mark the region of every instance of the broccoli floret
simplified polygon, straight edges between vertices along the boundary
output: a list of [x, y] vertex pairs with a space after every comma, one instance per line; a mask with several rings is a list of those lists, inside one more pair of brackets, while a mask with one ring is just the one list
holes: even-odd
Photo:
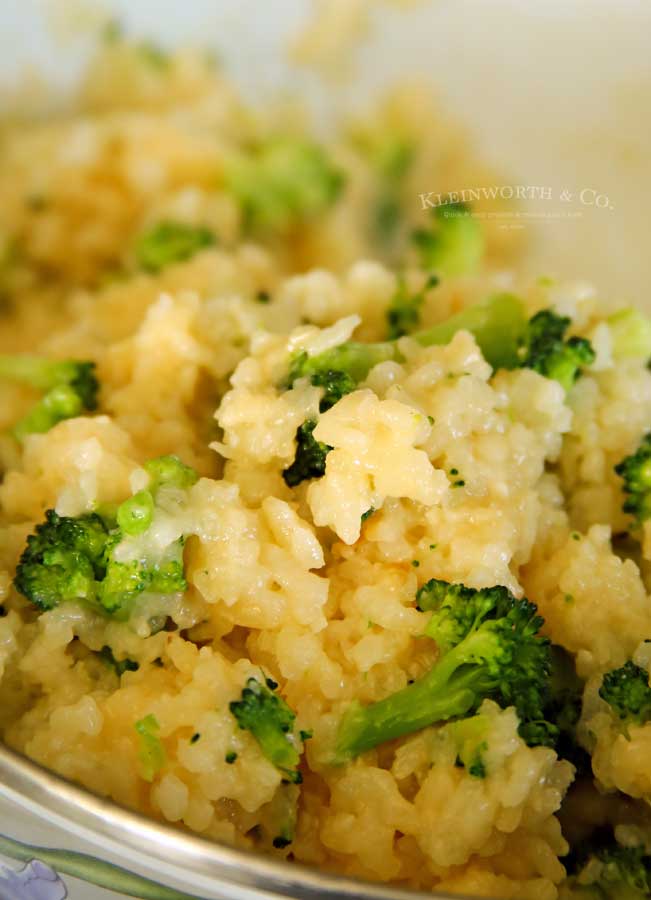
[[528, 322], [525, 335], [520, 349], [521, 365], [534, 370], [547, 377], [558, 381], [567, 392], [580, 376], [582, 367], [589, 365], [595, 360], [595, 353], [589, 341], [585, 338], [577, 337], [563, 338], [572, 321], [567, 317], [560, 316], [551, 310], [542, 310], [533, 316]]
[[646, 852], [644, 846], [624, 846], [617, 843], [610, 829], [599, 829], [590, 840], [575, 850], [567, 861], [567, 868], [570, 875], [570, 885], [588, 889], [592, 888], [597, 896], [617, 900], [639, 900], [651, 896], [651, 857]]
[[216, 241], [215, 235], [208, 227], [196, 226], [178, 222], [164, 221], [157, 224], [138, 238], [135, 248], [135, 257], [139, 267], [148, 272], [155, 274], [171, 264], [187, 260], [201, 250], [214, 245]]
[[647, 671], [638, 666], [633, 662], [629, 660], [624, 666], [606, 673], [599, 691], [599, 695], [610, 707], [625, 728], [630, 725], [641, 725], [651, 720], [651, 689]]
[[53, 361], [30, 355], [20, 355], [0, 354], [0, 378], [28, 385], [44, 392], [42, 397], [21, 421], [14, 426], [14, 434], [21, 441], [29, 434], [46, 432], [59, 422], [96, 409], [99, 384], [95, 375], [95, 362], [73, 360]]
[[173, 457], [163, 457], [150, 463], [150, 489], [141, 491], [121, 504], [115, 512], [92, 513], [74, 517], [59, 516], [54, 510], [47, 510], [45, 519], [28, 538], [26, 547], [21, 556], [14, 581], [16, 589], [43, 611], [68, 601], [83, 601], [98, 610], [119, 618], [128, 617], [134, 599], [144, 592], [163, 595], [186, 591], [187, 587], [183, 561], [184, 537], [177, 538], [162, 548], [155, 545], [149, 548], [145, 538], [155, 516], [156, 499], [162, 487], [175, 481], [159, 481], [162, 472], [175, 472], [176, 483], [188, 485], [197, 475]]
[[412, 233], [412, 241], [419, 254], [422, 268], [438, 272], [445, 276], [455, 276], [474, 273], [479, 269], [484, 253], [484, 238], [480, 224], [472, 215], [468, 205], [461, 203], [451, 203], [431, 209], [432, 222], [430, 228], [418, 229]]
[[627, 495], [623, 507], [624, 512], [631, 514], [639, 526], [651, 517], [651, 432], [643, 437], [635, 453], [626, 457], [614, 467], [615, 472], [623, 479], [623, 491]]
[[291, 465], [282, 472], [285, 483], [290, 487], [294, 487], [306, 480], [322, 477], [325, 473], [326, 457], [332, 447], [315, 439], [313, 433], [317, 423], [315, 420], [307, 420], [297, 429], [296, 438], [296, 453], [295, 458]]
[[[549, 683], [549, 694], [544, 710], [544, 722], [526, 724], [520, 728], [524, 738], [530, 745], [541, 744], [555, 749], [559, 758], [566, 759], [574, 765], [578, 773], [591, 775], [592, 770], [590, 756], [577, 742], [576, 727], [581, 715], [584, 683], [577, 675], [572, 656], [560, 646], [551, 645], [551, 675]], [[536, 730], [540, 737], [536, 741]]]
[[407, 290], [405, 283], [401, 280], [387, 310], [386, 316], [388, 328], [388, 340], [394, 340], [404, 335], [412, 333], [420, 323], [420, 311], [428, 290], [434, 287], [440, 282], [436, 275], [432, 275], [427, 280], [424, 286], [421, 290], [412, 293]]
[[98, 582], [105, 573], [105, 551], [109, 537], [108, 529], [100, 517], [93, 513], [75, 518], [61, 517], [53, 510], [47, 510], [44, 522], [36, 527], [35, 533], [28, 537], [26, 547], [21, 556], [14, 581], [16, 589], [42, 610], [49, 610], [63, 602], [74, 600], [95, 601]]
[[232, 159], [227, 165], [225, 171], [225, 185], [241, 206], [244, 226], [247, 231], [284, 232], [322, 213], [335, 202], [344, 185], [344, 174], [332, 164], [325, 152], [320, 146], [295, 138], [277, 138], [268, 141], [249, 154]]
[[251, 676], [242, 691], [241, 699], [230, 703], [229, 708], [241, 729], [250, 731], [263, 753], [283, 774], [285, 779], [291, 783], [300, 784], [302, 780], [298, 767], [300, 758], [297, 742], [292, 730], [296, 716], [284, 700], [275, 691], [276, 684], [268, 678], [265, 685]]
[[354, 702], [342, 717], [336, 742], [335, 761], [342, 763], [384, 742], [413, 732], [432, 724], [466, 716], [475, 711], [484, 699], [493, 699], [502, 706], [514, 706], [522, 723], [542, 721], [550, 669], [549, 641], [538, 633], [543, 621], [534, 605], [525, 599], [518, 600], [502, 585], [480, 591], [432, 579], [418, 594], [419, 607], [434, 610], [425, 632], [439, 644], [440, 657], [428, 673], [402, 690], [366, 707]]
[[135, 729], [139, 736], [140, 740], [139, 758], [141, 769], [141, 774], [144, 780], [152, 782], [155, 776], [164, 766], [167, 759], [165, 749], [158, 734], [160, 726], [156, 718], [152, 713], [135, 723]]
[[167, 595], [187, 590], [183, 561], [184, 541], [182, 537], [167, 546], [162, 554], [153, 557], [148, 554], [126, 561], [118, 561], [115, 557], [115, 551], [118, 546], [124, 546], [124, 535], [118, 530], [111, 535], [105, 553], [105, 569], [103, 577], [97, 589], [97, 598], [103, 611], [119, 619], [128, 617], [134, 600], [143, 593]]
[[631, 359], [651, 360], [651, 320], [634, 308], [625, 308], [609, 316], [607, 322], [611, 332], [613, 355], [616, 360], [633, 358]]
[[289, 382], [290, 387], [297, 380], [304, 377], [309, 378], [314, 386], [322, 387], [324, 390], [319, 407], [321, 413], [329, 409], [345, 395], [353, 391], [357, 384], [348, 372], [342, 370], [330, 369], [311, 370], [310, 359], [305, 351], [299, 351], [292, 359], [290, 363]]

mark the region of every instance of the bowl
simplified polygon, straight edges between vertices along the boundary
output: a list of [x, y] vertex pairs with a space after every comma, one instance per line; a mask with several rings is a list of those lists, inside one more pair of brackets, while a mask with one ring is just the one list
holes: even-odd
[[[651, 190], [651, 56], [648, 52], [651, 6], [641, 0], [548, 0], [544, 5], [533, 0], [433, 0], [398, 8], [398, 3], [368, 3], [367, 28], [357, 51], [339, 41], [327, 48], [325, 63], [346, 64], [351, 78], [325, 83], [307, 68], [289, 64], [282, 56], [291, 37], [308, 19], [312, 5], [305, 0], [215, 2], [199, 0], [183, 5], [167, 0], [113, 0], [101, 6], [123, 22], [128, 32], [172, 45], [179, 43], [215, 48], [243, 92], [260, 104], [273, 92], [290, 90], [304, 95], [326, 122], [333, 112], [361, 105], [397, 78], [423, 76], [436, 85], [445, 108], [464, 125], [486, 161], [507, 176], [494, 188], [520, 193], [522, 216], [507, 226], [527, 229], [529, 250], [522, 268], [537, 274], [590, 279], [602, 294], [650, 307], [651, 256], [646, 248]], [[232, 849], [142, 817], [87, 792], [0, 746], [0, 899], [5, 900], [99, 900], [117, 896], [172, 900], [253, 900], [276, 897], [310, 900], [399, 900], [426, 895], [356, 881]], [[28, 67], [37, 68], [60, 95], [73, 84], [92, 47], [91, 27], [98, 10], [80, 0], [46, 3], [30, 1], [5, 5], [0, 15], [4, 49], [0, 59], [0, 80], [17, 84]], [[365, 4], [351, 1], [357, 12], [362, 16]]]

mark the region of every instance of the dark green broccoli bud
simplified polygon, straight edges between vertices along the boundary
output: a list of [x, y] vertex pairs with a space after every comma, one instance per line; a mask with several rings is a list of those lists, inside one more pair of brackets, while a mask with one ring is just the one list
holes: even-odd
[[139, 237], [135, 246], [135, 257], [139, 267], [148, 272], [155, 274], [171, 264], [188, 260], [198, 252], [217, 243], [213, 232], [207, 227], [190, 225], [178, 222], [164, 221], [154, 226]]
[[[458, 331], [467, 330], [474, 336], [486, 360], [495, 368], [514, 368], [520, 365], [518, 351], [526, 329], [526, 319], [521, 301], [513, 295], [504, 293], [494, 295], [426, 330], [411, 334], [412, 339], [423, 346], [444, 345], [450, 342]], [[356, 385], [364, 380], [374, 366], [388, 360], [405, 361], [395, 341], [369, 344], [350, 341], [310, 357], [303, 351], [297, 351], [290, 362], [291, 381], [297, 377], [308, 377], [313, 380], [317, 375], [335, 371], [346, 373]]]
[[623, 491], [627, 495], [623, 506], [623, 510], [634, 517], [639, 526], [651, 517], [651, 433], [647, 433], [642, 439], [637, 449], [633, 454], [626, 457], [614, 467], [615, 472], [623, 479]]
[[167, 759], [165, 749], [159, 737], [160, 726], [154, 714], [149, 714], [134, 724], [135, 729], [139, 736], [140, 742], [139, 758], [142, 778], [148, 782], [152, 782], [156, 774], [165, 766]]
[[611, 332], [613, 356], [616, 360], [627, 359], [634, 359], [647, 360], [651, 359], [651, 320], [634, 308], [627, 308], [616, 311], [606, 319]]
[[139, 668], [139, 663], [129, 658], [125, 658], [120, 660], [116, 659], [110, 646], [106, 645], [98, 652], [99, 659], [108, 667], [114, 670], [118, 677], [128, 671], [137, 671]]
[[298, 767], [300, 760], [300, 754], [292, 730], [296, 716], [284, 700], [266, 685], [251, 676], [242, 692], [241, 699], [230, 703], [229, 708], [241, 729], [250, 731], [263, 753], [283, 774], [286, 780], [292, 783], [299, 784], [302, 780]]
[[595, 353], [589, 341], [585, 338], [571, 337], [566, 340], [564, 336], [572, 321], [567, 317], [559, 316], [551, 310], [541, 310], [529, 320], [520, 350], [521, 365], [534, 370], [547, 377], [558, 381], [567, 392], [580, 376], [582, 367], [589, 365], [595, 360]]
[[182, 538], [171, 543], [160, 557], [152, 558], [137, 558], [127, 562], [117, 561], [114, 557], [115, 548], [123, 541], [123, 535], [118, 531], [110, 536], [105, 553], [105, 569], [101, 582], [97, 587], [97, 598], [103, 611], [118, 619], [128, 618], [134, 601], [144, 592], [155, 594], [168, 595], [187, 590], [183, 561], [184, 543]]
[[44, 392], [42, 397], [32, 408], [23, 419], [14, 426], [14, 433], [20, 441], [30, 434], [46, 432], [59, 422], [96, 409], [99, 384], [95, 375], [95, 362], [73, 360], [53, 361], [30, 355], [18, 355], [0, 354], [0, 378], [28, 385]]
[[434, 580], [419, 597], [419, 604], [435, 609], [425, 632], [439, 644], [440, 656], [429, 672], [400, 691], [366, 707], [353, 702], [342, 718], [337, 737], [335, 761], [342, 763], [388, 740], [406, 735], [432, 724], [466, 716], [474, 712], [484, 699], [492, 699], [503, 707], [514, 706], [521, 722], [542, 721], [548, 686], [550, 667], [549, 641], [538, 633], [543, 621], [534, 605], [525, 599], [518, 600], [503, 586], [477, 590]]
[[280, 835], [273, 838], [272, 844], [275, 849], [284, 849], [292, 843], [293, 838]]
[[45, 520], [28, 539], [18, 565], [14, 582], [16, 589], [42, 610], [51, 609], [64, 601], [81, 601], [120, 620], [129, 616], [135, 599], [144, 592], [159, 595], [169, 595], [187, 590], [184, 568], [184, 536], [162, 547], [155, 542], [149, 547], [145, 538], [155, 516], [157, 498], [164, 488], [186, 489], [198, 479], [196, 473], [175, 457], [165, 455], [144, 465], [150, 475], [150, 490], [143, 490], [126, 500], [118, 507], [76, 517], [61, 517], [53, 510], [47, 511]]
[[584, 774], [591, 777], [592, 771], [590, 756], [578, 743], [576, 729], [581, 714], [584, 684], [576, 673], [573, 659], [569, 653], [559, 646], [554, 645], [550, 647], [551, 659], [551, 672], [547, 697], [543, 711], [543, 719], [525, 722], [520, 725], [519, 734], [529, 746], [545, 746], [555, 749], [558, 757], [565, 759], [572, 763], [579, 774]]
[[321, 477], [325, 474], [326, 458], [332, 447], [316, 440], [313, 435], [317, 422], [313, 420], [307, 420], [297, 429], [296, 438], [297, 445], [295, 458], [291, 465], [282, 472], [285, 483], [290, 487], [295, 487], [303, 481]]
[[437, 285], [439, 281], [437, 275], [432, 275], [427, 280], [424, 286], [421, 290], [411, 293], [407, 289], [405, 283], [401, 280], [388, 308], [386, 315], [388, 327], [388, 340], [394, 340], [413, 332], [420, 323], [420, 313], [427, 291]]
[[14, 583], [16, 589], [44, 612], [68, 601], [81, 601], [119, 618], [129, 615], [131, 602], [144, 591], [160, 594], [169, 594], [188, 589], [183, 567], [183, 539], [174, 541], [157, 557], [120, 562], [114, 558], [114, 551], [124, 538], [120, 529], [112, 529], [95, 513], [75, 517], [61, 517], [53, 510], [47, 510], [45, 522], [37, 526], [34, 534], [29, 536], [17, 568]]
[[355, 389], [356, 383], [348, 373], [342, 370], [328, 369], [314, 371], [310, 369], [308, 354], [301, 350], [291, 360], [288, 384], [292, 387], [296, 380], [308, 377], [313, 385], [325, 389], [319, 405], [320, 412], [324, 412], [330, 408], [344, 396]]
[[88, 514], [75, 518], [61, 517], [53, 510], [47, 510], [45, 521], [36, 527], [35, 533], [29, 536], [17, 568], [14, 583], [17, 590], [42, 610], [52, 609], [62, 602], [77, 600], [95, 601], [97, 593], [97, 581], [104, 577], [106, 567], [105, 554], [109, 533], [102, 519], [97, 514]]
[[249, 154], [230, 160], [225, 169], [225, 185], [241, 206], [244, 226], [247, 231], [284, 232], [321, 214], [333, 204], [343, 189], [344, 183], [343, 173], [331, 163], [324, 149], [317, 145], [296, 138], [277, 138], [268, 141]]
[[424, 269], [438, 272], [445, 276], [455, 276], [475, 273], [479, 269], [484, 253], [484, 238], [480, 224], [472, 215], [469, 207], [462, 203], [451, 203], [431, 209], [432, 222], [430, 228], [417, 229], [412, 235], [412, 241], [419, 254], [421, 264]]
[[606, 673], [599, 691], [599, 695], [609, 706], [625, 727], [629, 725], [641, 725], [651, 720], [651, 690], [647, 671], [638, 666], [633, 662], [629, 660], [624, 666]]
[[355, 383], [352, 379], [346, 372], [329, 370], [328, 371], [314, 373], [311, 378], [311, 383], [315, 386], [324, 388], [324, 393], [319, 405], [320, 412], [325, 412], [333, 406], [345, 395], [353, 391], [356, 387]]
[[573, 850], [566, 864], [568, 870], [570, 887], [581, 887], [588, 895], [591, 888], [596, 896], [621, 900], [641, 900], [651, 895], [651, 857], [646, 852], [644, 846], [624, 846], [617, 843], [610, 829], [599, 829], [590, 839]]

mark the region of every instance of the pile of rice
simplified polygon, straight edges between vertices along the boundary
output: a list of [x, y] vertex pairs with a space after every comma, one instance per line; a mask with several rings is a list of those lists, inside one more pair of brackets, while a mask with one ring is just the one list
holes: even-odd
[[[95, 360], [101, 385], [100, 409], [17, 443], [9, 431], [36, 399], [31, 389], [0, 382], [0, 732], [11, 747], [103, 796], [208, 837], [364, 878], [468, 894], [553, 900], [565, 875], [559, 811], [575, 771], [551, 749], [525, 745], [514, 710], [484, 703], [491, 727], [484, 780], [455, 765], [456, 752], [445, 727], [433, 727], [370, 751], [343, 768], [329, 763], [339, 717], [354, 698], [365, 704], [397, 691], [436, 660], [436, 645], [422, 635], [429, 616], [415, 608], [415, 590], [432, 577], [475, 587], [501, 585], [538, 603], [548, 636], [572, 653], [587, 690], [583, 726], [596, 742], [593, 763], [598, 786], [581, 784], [563, 826], [579, 834], [583, 819], [611, 821], [617, 790], [651, 799], [651, 726], [640, 727], [628, 742], [616, 733], [597, 693], [602, 673], [630, 658], [650, 666], [651, 609], [645, 584], [651, 539], [638, 565], [613, 549], [611, 538], [628, 527], [614, 464], [634, 450], [651, 424], [651, 375], [642, 359], [614, 364], [602, 306], [587, 285], [517, 284], [503, 270], [513, 248], [509, 232], [487, 229], [487, 265], [480, 276], [447, 279], [426, 299], [421, 322], [434, 323], [504, 286], [517, 290], [531, 312], [552, 306], [593, 342], [598, 358], [566, 397], [560, 385], [528, 369], [493, 373], [469, 332], [459, 332], [447, 346], [424, 348], [404, 338], [404, 362], [380, 363], [359, 388], [318, 417], [319, 390], [302, 381], [289, 391], [278, 385], [292, 348], [325, 349], [350, 338], [383, 339], [386, 311], [398, 283], [394, 261], [375, 246], [367, 221], [378, 183], [357, 136], [399, 132], [412, 138], [418, 154], [401, 188], [404, 227], [419, 223], [419, 191], [454, 188], [479, 171], [456, 132], [424, 110], [422, 94], [399, 92], [328, 149], [348, 178], [342, 197], [324, 214], [287, 233], [251, 238], [242, 227], [242, 211], [222, 184], [222, 160], [273, 129], [299, 129], [294, 115], [252, 116], [211, 63], [192, 54], [162, 59], [114, 39], [92, 65], [74, 111], [37, 123], [6, 122], [0, 130], [0, 236], [2, 240], [0, 351]], [[124, 624], [72, 602], [40, 614], [12, 585], [18, 558], [46, 508], [71, 516], [131, 496], [147, 459], [172, 452], [201, 474], [188, 499], [194, 530], [184, 552], [189, 590], [171, 602], [167, 629], [152, 633], [145, 610]], [[301, 785], [288, 785], [228, 710], [250, 676], [270, 675], [306, 732]], [[155, 274], [139, 272], [132, 251], [139, 234], [163, 219], [206, 225], [219, 243]], [[331, 446], [325, 476], [289, 489], [281, 473], [294, 460], [296, 428], [309, 417], [319, 418], [316, 437]], [[135, 721], [155, 715], [167, 761], [150, 782], [143, 777]], [[104, 646], [140, 665], [120, 676], [97, 657]], [[279, 820], [292, 822], [292, 843], [273, 849]], [[626, 828], [642, 828], [642, 812], [632, 814]]]

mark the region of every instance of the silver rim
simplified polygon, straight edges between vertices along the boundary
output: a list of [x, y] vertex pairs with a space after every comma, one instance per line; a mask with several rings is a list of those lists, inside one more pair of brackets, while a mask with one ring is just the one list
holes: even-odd
[[[451, 896], [406, 890], [357, 881], [222, 845], [151, 820], [95, 795], [44, 769], [0, 744], [0, 792], [19, 805], [29, 808], [34, 814], [107, 850], [126, 853], [152, 872], [178, 878], [188, 871], [193, 873], [193, 891], [210, 885], [212, 892], [221, 885], [239, 885], [245, 892], [256, 891], [268, 896], [292, 897], [296, 900], [410, 900]], [[224, 893], [224, 897], [234, 897], [232, 893]]]

